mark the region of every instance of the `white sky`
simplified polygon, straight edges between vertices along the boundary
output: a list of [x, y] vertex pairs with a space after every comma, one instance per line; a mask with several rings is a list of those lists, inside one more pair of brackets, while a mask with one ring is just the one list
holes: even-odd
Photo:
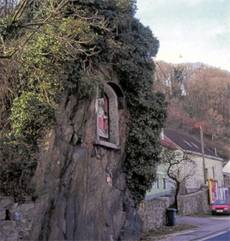
[[160, 48], [157, 57], [158, 60], [162, 60], [173, 63], [186, 62], [201, 62], [228, 70], [230, 71], [230, 0], [137, 0], [138, 11], [137, 12], [137, 18], [139, 18], [144, 25], [148, 26], [152, 29], [153, 33], [160, 41]]

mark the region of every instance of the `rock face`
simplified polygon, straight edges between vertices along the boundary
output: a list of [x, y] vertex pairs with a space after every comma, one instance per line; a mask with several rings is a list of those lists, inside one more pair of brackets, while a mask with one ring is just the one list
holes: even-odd
[[119, 148], [114, 148], [96, 143], [96, 132], [97, 120], [95, 112], [95, 105], [96, 97], [89, 101], [79, 101], [76, 96], [72, 95], [64, 98], [60, 109], [57, 115], [57, 125], [55, 129], [49, 136], [46, 145], [41, 148], [40, 159], [35, 178], [34, 179], [38, 195], [38, 199], [35, 203], [35, 216], [30, 236], [32, 240], [69, 240], [73, 241], [94, 240], [138, 240], [139, 238], [141, 229], [140, 220], [126, 186], [125, 175], [122, 171], [122, 165], [125, 155], [125, 146], [127, 130], [127, 122], [128, 116], [125, 108], [119, 111]]

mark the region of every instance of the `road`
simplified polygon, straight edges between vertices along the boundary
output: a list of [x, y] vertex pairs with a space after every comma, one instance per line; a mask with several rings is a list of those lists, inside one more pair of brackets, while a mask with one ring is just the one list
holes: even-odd
[[197, 227], [195, 228], [190, 230], [172, 234], [162, 239], [159, 240], [161, 241], [230, 241], [229, 234], [230, 236], [230, 217], [228, 216], [216, 216], [202, 217], [198, 217], [192, 216], [194, 217], [184, 216], [178, 216], [177, 219], [177, 224], [191, 224]]
[[205, 239], [205, 241], [230, 241], [230, 231], [227, 232], [223, 233], [222, 233], [217, 236], [215, 236], [211, 238]]

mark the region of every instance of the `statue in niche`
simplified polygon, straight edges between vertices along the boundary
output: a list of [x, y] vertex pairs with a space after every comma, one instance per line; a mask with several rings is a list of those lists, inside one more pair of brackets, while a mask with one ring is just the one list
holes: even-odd
[[105, 94], [103, 98], [98, 98], [97, 101], [98, 108], [97, 109], [97, 126], [98, 136], [103, 139], [109, 139], [109, 103], [108, 98]]

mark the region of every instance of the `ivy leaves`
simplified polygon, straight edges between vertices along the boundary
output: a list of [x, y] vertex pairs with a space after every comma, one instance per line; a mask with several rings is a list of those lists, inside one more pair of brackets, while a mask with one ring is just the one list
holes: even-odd
[[125, 92], [128, 106], [131, 118], [129, 124], [129, 133], [126, 150], [126, 158], [124, 164], [124, 171], [126, 172], [128, 185], [136, 205], [138, 205], [144, 198], [146, 191], [151, 187], [156, 175], [156, 166], [159, 160], [159, 156], [161, 148], [159, 138], [160, 132], [166, 117], [166, 106], [163, 94], [153, 93], [153, 75], [154, 71], [153, 64], [151, 57], [156, 54], [159, 46], [159, 41], [154, 37], [149, 29], [144, 27], [138, 20], [132, 19], [130, 23], [131, 28], [126, 29], [120, 35], [120, 41], [127, 47], [118, 53], [119, 57], [119, 61], [116, 66], [116, 70], [120, 79], [120, 82]]
[[32, 92], [24, 92], [21, 96], [15, 99], [11, 110], [11, 114], [10, 119], [12, 123], [12, 133], [17, 137], [23, 138], [26, 142], [32, 144], [36, 144], [37, 140], [40, 136], [42, 128], [47, 128], [53, 124], [54, 120], [54, 110], [40, 99], [39, 96]]

